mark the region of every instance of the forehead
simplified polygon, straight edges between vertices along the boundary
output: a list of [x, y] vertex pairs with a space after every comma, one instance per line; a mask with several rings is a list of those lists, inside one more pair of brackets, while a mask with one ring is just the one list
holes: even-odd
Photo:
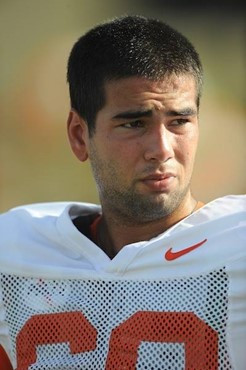
[[157, 81], [155, 81], [141, 77], [134, 77], [124, 78], [107, 82], [106, 82], [105, 87], [106, 107], [113, 106], [120, 108], [128, 108], [132, 106], [134, 108], [150, 108], [162, 109], [169, 105], [184, 105], [188, 103], [196, 106], [197, 96], [197, 91], [196, 82], [194, 77], [188, 74], [179, 76], [175, 75], [169, 76]]

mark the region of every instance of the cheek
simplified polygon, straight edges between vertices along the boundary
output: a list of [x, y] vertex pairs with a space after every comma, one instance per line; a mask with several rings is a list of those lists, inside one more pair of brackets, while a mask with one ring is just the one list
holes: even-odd
[[111, 156], [117, 160], [119, 160], [122, 165], [131, 166], [131, 164], [135, 163], [141, 154], [141, 147], [140, 143], [136, 142], [132, 143], [128, 142], [123, 143], [125, 144], [120, 145], [116, 145], [114, 149], [114, 155]]
[[118, 146], [115, 151], [111, 158], [112, 163], [117, 172], [118, 176], [121, 180], [122, 184], [128, 185], [131, 184], [136, 175], [139, 171], [139, 167], [141, 170], [141, 161], [139, 158], [139, 154], [138, 145], [135, 143], [131, 145]]
[[188, 169], [192, 170], [196, 153], [198, 140], [198, 136], [196, 135], [189, 135], [191, 136], [185, 138], [180, 138], [176, 143], [176, 159], [182, 164], [184, 168], [188, 170]]

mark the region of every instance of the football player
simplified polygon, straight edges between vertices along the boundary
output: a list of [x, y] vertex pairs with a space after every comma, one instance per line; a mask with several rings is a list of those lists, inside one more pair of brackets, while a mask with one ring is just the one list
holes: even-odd
[[189, 41], [177, 31], [160, 21], [137, 16], [125, 16], [100, 25], [89, 31], [76, 42], [69, 57], [67, 74], [70, 91], [71, 107], [68, 119], [68, 135], [73, 152], [80, 161], [90, 161], [100, 198], [100, 206], [86, 203], [51, 203], [22, 206], [11, 210], [0, 217], [0, 319], [1, 369], [12, 367], [19, 370], [130, 369], [192, 369], [197, 370], [220, 369], [245, 369], [246, 359], [246, 287], [245, 267], [246, 259], [246, 201], [245, 196], [225, 196], [204, 205], [193, 197], [190, 184], [199, 136], [198, 116], [202, 85], [202, 67], [197, 53]]

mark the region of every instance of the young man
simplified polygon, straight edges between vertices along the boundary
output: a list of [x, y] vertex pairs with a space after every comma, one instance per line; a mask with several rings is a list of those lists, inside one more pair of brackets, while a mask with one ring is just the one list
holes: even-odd
[[102, 206], [78, 203], [51, 203], [19, 207], [1, 216], [0, 223], [0, 270], [1, 274], [0, 333], [2, 368], [7, 368], [6, 352], [14, 369], [56, 369], [244, 369], [246, 364], [245, 345], [246, 336], [245, 243], [246, 200], [244, 196], [230, 196], [218, 199], [206, 205], [196, 201], [191, 194], [190, 185], [199, 134], [198, 113], [202, 82], [202, 67], [197, 53], [186, 38], [162, 22], [134, 16], [116, 19], [92, 29], [74, 45], [68, 63], [68, 78], [71, 100], [71, 109], [68, 120], [68, 134], [72, 149], [80, 161], [90, 160]]

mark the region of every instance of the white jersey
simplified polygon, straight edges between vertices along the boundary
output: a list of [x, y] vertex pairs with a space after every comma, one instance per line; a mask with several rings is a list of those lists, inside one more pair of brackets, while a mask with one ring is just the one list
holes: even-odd
[[75, 227], [72, 220], [81, 215], [100, 213], [100, 206], [78, 203], [54, 203], [25, 206], [13, 209], [0, 217], [0, 343], [8, 354], [14, 368], [20, 370], [56, 370], [147, 369], [242, 370], [246, 368], [246, 196], [226, 196], [207, 204], [160, 235], [150, 240], [127, 245], [111, 260], [102, 250]]

